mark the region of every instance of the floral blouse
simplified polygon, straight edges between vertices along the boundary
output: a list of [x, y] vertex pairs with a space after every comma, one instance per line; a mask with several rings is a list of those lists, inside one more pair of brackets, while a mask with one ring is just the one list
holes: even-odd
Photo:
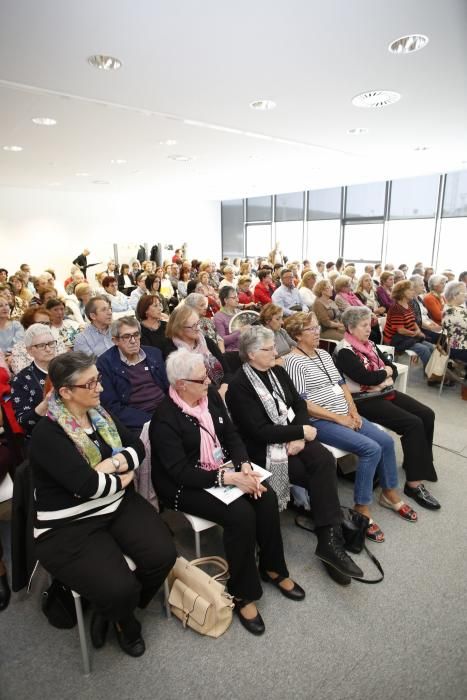
[[442, 320], [443, 329], [447, 332], [453, 349], [467, 349], [467, 309], [462, 306], [452, 306], [446, 305], [444, 309]]
[[26, 436], [30, 436], [33, 429], [41, 417], [35, 411], [35, 407], [43, 400], [45, 383], [48, 375], [33, 362], [14, 377], [11, 382], [11, 393], [13, 405], [17, 421], [22, 427], [25, 432]]

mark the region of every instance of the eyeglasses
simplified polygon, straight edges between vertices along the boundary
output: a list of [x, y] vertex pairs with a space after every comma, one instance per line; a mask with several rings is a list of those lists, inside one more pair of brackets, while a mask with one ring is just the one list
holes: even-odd
[[273, 347], [265, 348], [260, 348], [261, 351], [270, 352], [274, 352], [275, 350], [275, 346], [271, 346]]
[[81, 385], [68, 385], [70, 389], [71, 388], [78, 388], [90, 390], [94, 390], [96, 388], [97, 384], [101, 384], [102, 376], [102, 374], [98, 374], [96, 378], [92, 379], [86, 383]]
[[46, 348], [53, 349], [56, 347], [57, 342], [58, 341], [54, 340], [46, 343], [40, 343], [32, 345], [32, 347], [34, 347], [40, 350], [45, 350]]
[[206, 384], [210, 382], [209, 376], [206, 374], [204, 378], [200, 379], [191, 379], [183, 378], [182, 381], [186, 381], [202, 385], [202, 384]]
[[139, 331], [134, 332], [136, 333], [128, 333], [118, 336], [118, 338], [127, 342], [131, 341], [135, 341], [135, 342], [139, 339], [141, 335]]
[[302, 332], [306, 332], [319, 333], [320, 331], [320, 326], [314, 326], [312, 327], [304, 328], [303, 327]]
[[198, 330], [200, 326], [200, 324], [198, 321], [197, 323], [190, 326], [191, 325], [187, 325], [183, 327], [186, 329], [188, 329], [194, 331]]

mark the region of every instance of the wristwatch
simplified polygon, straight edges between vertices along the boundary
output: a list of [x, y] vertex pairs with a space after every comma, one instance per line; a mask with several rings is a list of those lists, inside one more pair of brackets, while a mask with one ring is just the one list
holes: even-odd
[[115, 468], [116, 471], [118, 472], [120, 468], [120, 464], [119, 460], [115, 457], [112, 457], [111, 459], [112, 463]]

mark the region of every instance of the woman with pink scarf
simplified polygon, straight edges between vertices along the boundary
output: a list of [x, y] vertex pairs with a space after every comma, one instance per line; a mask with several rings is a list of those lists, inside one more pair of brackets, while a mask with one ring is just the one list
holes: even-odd
[[[260, 578], [276, 586], [285, 597], [296, 601], [305, 598], [304, 590], [289, 577], [284, 557], [277, 500], [273, 490], [260, 483], [259, 478], [249, 461], [245, 446], [233, 425], [222, 400], [211, 382], [201, 354], [180, 347], [167, 358], [167, 373], [170, 385], [169, 395], [157, 408], [149, 428], [151, 446], [153, 482], [159, 498], [170, 508], [214, 521], [222, 526], [225, 553], [230, 573], [227, 589], [234, 598], [236, 612], [242, 625], [251, 633], [259, 635], [266, 630], [255, 603], [262, 595]], [[205, 489], [213, 487], [224, 487], [237, 486], [245, 494], [227, 505]], [[256, 561], [256, 545], [259, 549], [259, 573]]]
[[366, 307], [349, 307], [343, 314], [342, 320], [346, 328], [344, 339], [336, 347], [336, 365], [344, 376], [360, 414], [369, 420], [385, 427], [400, 435], [404, 458], [402, 463], [406, 478], [404, 493], [415, 500], [421, 506], [430, 509], [437, 509], [441, 506], [425, 487], [423, 480], [437, 482], [437, 476], [433, 461], [432, 446], [435, 414], [431, 409], [408, 395], [393, 389], [393, 384], [397, 376], [397, 368], [387, 356], [379, 351], [369, 339], [371, 327], [371, 311]]

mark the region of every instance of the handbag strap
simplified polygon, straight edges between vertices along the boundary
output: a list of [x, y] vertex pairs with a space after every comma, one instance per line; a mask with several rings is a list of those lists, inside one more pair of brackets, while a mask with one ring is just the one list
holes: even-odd
[[[364, 542], [363, 548], [367, 554], [370, 559], [378, 569], [381, 575], [378, 579], [368, 579], [361, 577], [352, 577], [353, 579], [362, 583], [369, 584], [375, 584], [381, 582], [384, 578], [384, 571], [379, 561], [370, 551]], [[316, 534], [316, 530], [311, 527], [310, 520], [307, 516], [296, 516], [295, 521], [296, 526]]]
[[199, 567], [206, 565], [211, 565], [218, 568], [220, 570], [216, 575], [212, 576], [213, 579], [219, 581], [223, 579], [226, 580], [228, 577], [228, 565], [225, 559], [221, 557], [215, 556], [210, 556], [208, 557], [203, 557], [192, 560], [190, 562], [191, 565]]

